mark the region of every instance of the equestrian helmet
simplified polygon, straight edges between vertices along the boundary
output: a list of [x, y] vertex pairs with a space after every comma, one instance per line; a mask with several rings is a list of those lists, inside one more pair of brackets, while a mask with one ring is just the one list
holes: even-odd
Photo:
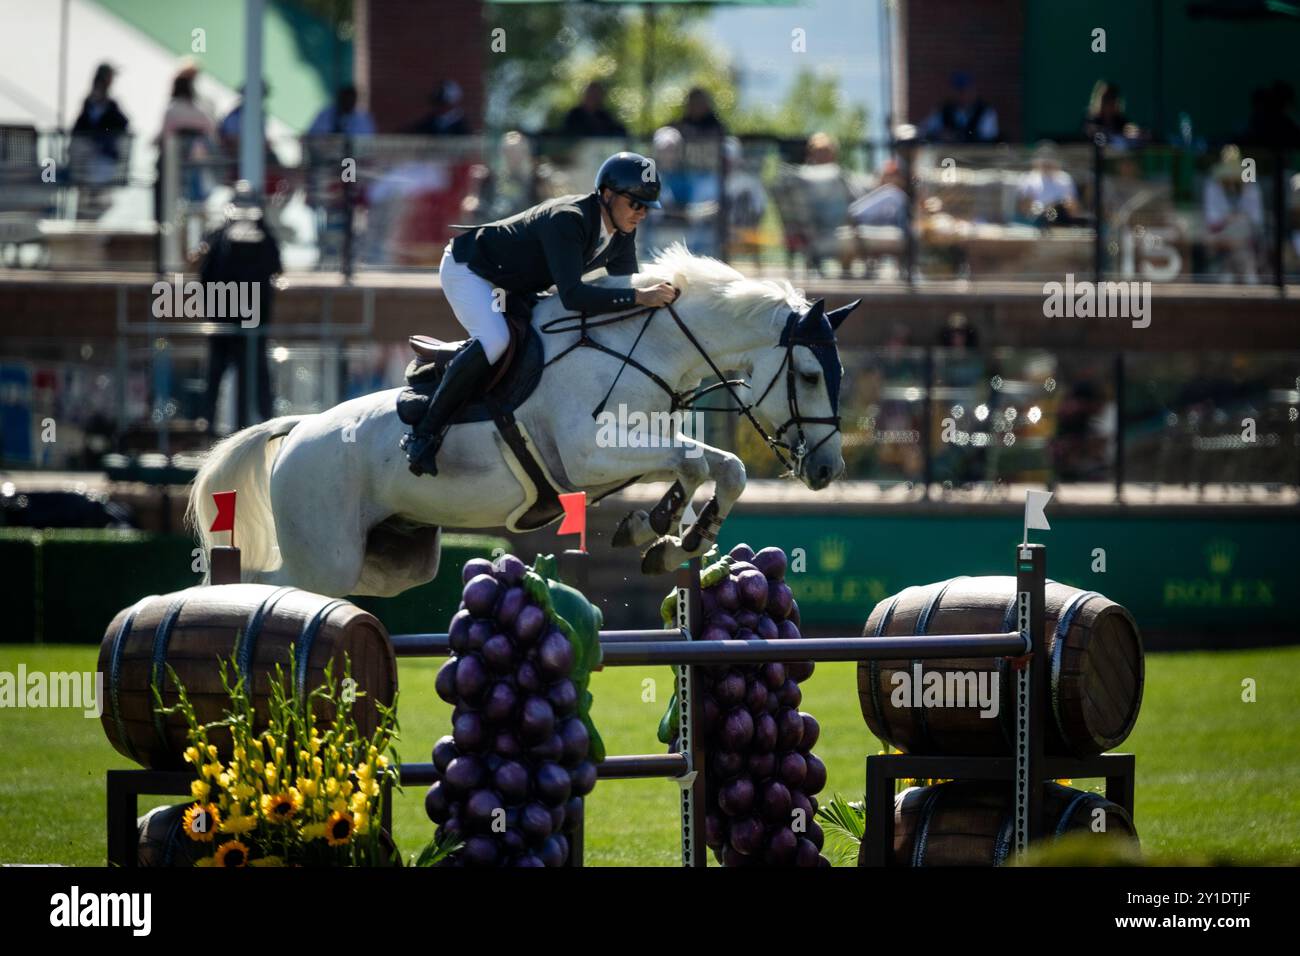
[[595, 180], [595, 190], [598, 194], [605, 187], [656, 210], [663, 207], [659, 201], [660, 183], [654, 161], [638, 153], [624, 151], [612, 155], [602, 163]]

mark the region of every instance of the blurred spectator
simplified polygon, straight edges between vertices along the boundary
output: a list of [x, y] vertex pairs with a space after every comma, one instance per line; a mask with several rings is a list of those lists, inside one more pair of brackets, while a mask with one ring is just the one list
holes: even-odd
[[485, 165], [476, 165], [472, 173], [469, 191], [462, 202], [461, 211], [468, 221], [488, 222], [504, 218], [526, 209], [551, 196], [550, 186], [552, 171], [548, 163], [535, 162], [529, 140], [520, 131], [510, 131], [501, 138], [501, 167], [496, 171]]
[[462, 107], [463, 90], [455, 80], [448, 79], [439, 83], [431, 95], [432, 111], [420, 120], [403, 130], [403, 132], [419, 135], [467, 135], [473, 132]]
[[600, 81], [593, 81], [586, 86], [580, 103], [569, 111], [564, 118], [562, 130], [565, 135], [576, 137], [598, 137], [621, 138], [627, 135], [626, 127], [615, 118], [605, 107], [606, 89]]
[[173, 81], [170, 99], [165, 109], [160, 137], [175, 133], [192, 133], [200, 135], [210, 142], [216, 139], [216, 124], [210, 115], [196, 102], [194, 83], [199, 70], [193, 63], [183, 63]]
[[1095, 85], [1091, 96], [1084, 125], [1084, 133], [1090, 140], [1121, 149], [1138, 142], [1142, 135], [1138, 127], [1128, 119], [1124, 112], [1124, 104], [1119, 87], [1115, 84], [1100, 79]]
[[853, 222], [861, 225], [906, 227], [909, 217], [910, 199], [906, 191], [906, 181], [896, 160], [890, 159], [882, 167], [879, 185], [850, 204], [848, 211], [849, 217]]
[[696, 166], [687, 162], [683, 134], [673, 126], [664, 126], [654, 132], [653, 139], [653, 155], [661, 184], [660, 200], [662, 209], [647, 219], [640, 228], [647, 230], [647, 248], [663, 248], [675, 241], [684, 242], [695, 254], [712, 255], [717, 253], [717, 228], [714, 220], [718, 213], [718, 177], [716, 169]]
[[937, 342], [939, 346], [951, 349], [964, 349], [977, 350], [979, 342], [978, 333], [970, 324], [964, 312], [957, 311], [952, 313], [939, 333]]
[[129, 122], [114, 99], [108, 95], [116, 71], [109, 63], [103, 63], [97, 68], [92, 81], [92, 87], [73, 126], [73, 134], [90, 137], [98, 152], [105, 157], [115, 160], [119, 158], [118, 138], [128, 130]]
[[1018, 212], [1027, 221], [1040, 226], [1075, 225], [1079, 220], [1080, 212], [1077, 189], [1072, 177], [1061, 167], [1059, 154], [1054, 144], [1044, 141], [1037, 146], [1033, 155], [1033, 167], [1023, 178], [1018, 191]]
[[931, 142], [957, 143], [962, 142], [996, 142], [999, 135], [999, 125], [996, 111], [978, 96], [973, 81], [969, 75], [958, 71], [951, 76], [951, 96], [938, 107], [923, 124], [920, 132], [922, 138]]
[[92, 87], [74, 124], [71, 151], [73, 175], [80, 186], [87, 187], [78, 204], [78, 217], [96, 218], [108, 208], [110, 201], [105, 187], [125, 180], [125, 158], [122, 154], [120, 141], [128, 132], [129, 121], [109, 92], [115, 72], [110, 64], [104, 63], [97, 68], [92, 83]]
[[826, 132], [815, 132], [808, 139], [805, 148], [805, 163], [798, 168], [797, 189], [801, 195], [806, 215], [807, 247], [814, 266], [820, 270], [824, 259], [836, 258], [847, 268], [846, 251], [839, 230], [848, 223], [848, 208], [856, 197], [848, 176], [838, 162], [838, 143]]
[[684, 107], [683, 115], [672, 125], [686, 138], [695, 137], [712, 137], [722, 135], [725, 131], [722, 122], [715, 113], [712, 100], [708, 92], [698, 86], [689, 91]]
[[[235, 282], [256, 287], [257, 321], [262, 330], [271, 322], [274, 300], [274, 276], [282, 271], [278, 241], [262, 220], [262, 211], [248, 181], [241, 180], [235, 184], [235, 196], [225, 210], [225, 220], [221, 227], [208, 235], [199, 249], [199, 278], [204, 284]], [[237, 373], [237, 427], [244, 427], [272, 417], [272, 401], [269, 370], [265, 337], [258, 339], [254, 369], [248, 369], [248, 345], [246, 336], [239, 331], [240, 316], [205, 316], [207, 321], [230, 323], [232, 331], [209, 336], [209, 358], [203, 417], [207, 418], [209, 435], [213, 433], [219, 385], [227, 367], [233, 365]], [[250, 422], [245, 395], [246, 377], [249, 373], [256, 376], [256, 418]]]
[[[262, 88], [263, 112], [263, 132], [265, 179], [263, 196], [269, 198], [279, 194], [282, 200], [289, 187], [284, 171], [284, 166], [272, 147], [271, 138], [267, 129], [268, 116], [264, 106], [271, 94], [271, 86], [263, 77]], [[242, 131], [242, 116], [246, 94], [245, 87], [240, 86], [240, 100], [221, 122], [218, 127], [221, 146], [229, 163], [225, 178], [226, 183], [233, 183], [238, 175], [239, 142]]]
[[911, 345], [911, 329], [907, 324], [900, 322], [895, 322], [891, 327], [889, 335], [884, 343], [883, 348], [887, 353], [897, 352]]
[[[242, 85], [239, 90], [239, 100], [235, 106], [220, 123], [218, 129], [223, 144], [236, 142], [241, 135], [242, 123], [242, 115], [246, 93], [246, 88]], [[266, 120], [265, 103], [271, 96], [271, 86], [263, 77], [262, 88], [262, 95], [264, 107], [263, 119]]]
[[836, 164], [838, 157], [838, 144], [829, 134], [822, 132], [815, 132], [808, 138], [805, 148], [805, 164], [809, 166], [828, 164]]
[[308, 130], [308, 135], [345, 135], [349, 136], [370, 135], [375, 133], [375, 123], [370, 114], [358, 108], [358, 93], [356, 87], [350, 84], [342, 86], [337, 90], [334, 102], [322, 109], [315, 117]]
[[1253, 90], [1250, 116], [1246, 127], [1239, 138], [1242, 143], [1295, 147], [1300, 145], [1300, 126], [1289, 114], [1295, 104], [1296, 94], [1292, 85], [1279, 79], [1270, 87], [1261, 87]]
[[661, 183], [661, 189], [670, 195], [660, 197], [665, 209], [672, 203], [680, 206], [690, 201], [691, 181], [686, 171], [682, 166], [683, 136], [675, 127], [665, 126], [655, 131], [652, 138], [654, 158]]
[[1217, 274], [1222, 282], [1230, 282], [1235, 277], [1253, 284], [1259, 281], [1258, 264], [1264, 238], [1264, 211], [1258, 183], [1242, 181], [1241, 151], [1234, 144], [1223, 148], [1220, 161], [1211, 171], [1204, 188], [1203, 211], [1207, 235], [1206, 243], [1210, 258], [1209, 270]]
[[[194, 85], [198, 67], [189, 61], [183, 62], [173, 81], [170, 99], [166, 107], [157, 143], [162, 144], [173, 137], [179, 140], [177, 153], [181, 166], [181, 197], [192, 202], [202, 202], [211, 191], [213, 179], [212, 171], [204, 165], [212, 161], [217, 152], [217, 130], [215, 121], [196, 101]], [[160, 150], [159, 156], [160, 172], [165, 150]]]
[[1110, 473], [1110, 441], [1113, 430], [1107, 426], [1108, 418], [1115, 413], [1114, 403], [1109, 401], [1095, 381], [1085, 378], [1073, 383], [1061, 400], [1056, 412], [1056, 423], [1050, 447], [1053, 468], [1059, 481], [1090, 481], [1105, 480]]

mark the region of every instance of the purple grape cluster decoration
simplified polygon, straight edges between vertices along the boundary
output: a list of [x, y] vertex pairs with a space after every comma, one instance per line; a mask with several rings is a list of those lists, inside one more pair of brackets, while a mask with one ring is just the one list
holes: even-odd
[[[826, 785], [826, 766], [812, 751], [821, 730], [812, 715], [799, 711], [802, 697], [799, 685], [815, 672], [813, 662], [700, 666], [697, 673], [707, 754], [705, 840], [723, 866], [830, 866], [822, 855], [823, 833], [815, 818], [818, 803], [815, 795]], [[785, 579], [788, 558], [782, 549], [768, 546], [757, 553], [743, 543], [701, 574], [703, 622], [699, 640], [799, 640], [799, 608]], [[679, 717], [675, 697], [660, 727], [660, 740], [678, 749], [677, 728]], [[661, 609], [667, 624], [672, 622], [676, 592]]]
[[[598, 657], [599, 612], [575, 591], [538, 573], [509, 553], [492, 562], [477, 558], [465, 563], [463, 600], [448, 629], [452, 655], [437, 674], [436, 691], [452, 708], [452, 733], [437, 741], [431, 755], [438, 777], [426, 793], [426, 813], [438, 825], [437, 838], [462, 840], [463, 846], [446, 861], [452, 866], [564, 866], [570, 853], [569, 834], [582, 818], [583, 798], [596, 786], [596, 760], [603, 759], [603, 748], [590, 722], [590, 696], [585, 682]], [[590, 608], [590, 621], [577, 621]], [[560, 605], [572, 623], [556, 611]]]

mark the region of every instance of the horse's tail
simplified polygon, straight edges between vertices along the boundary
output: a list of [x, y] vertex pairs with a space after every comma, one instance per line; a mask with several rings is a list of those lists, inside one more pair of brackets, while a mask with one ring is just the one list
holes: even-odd
[[[307, 415], [277, 417], [241, 430], [216, 443], [206, 456], [192, 483], [185, 515], [185, 522], [194, 534], [206, 558], [211, 552], [213, 533], [208, 530], [214, 520], [216, 508], [211, 495], [216, 492], [237, 491], [235, 541], [241, 551], [241, 581], [255, 581], [261, 573], [272, 570], [279, 564], [279, 552], [269, 494], [269, 470], [273, 455], [270, 442], [286, 435]], [[209, 583], [210, 572], [205, 570], [203, 584]]]

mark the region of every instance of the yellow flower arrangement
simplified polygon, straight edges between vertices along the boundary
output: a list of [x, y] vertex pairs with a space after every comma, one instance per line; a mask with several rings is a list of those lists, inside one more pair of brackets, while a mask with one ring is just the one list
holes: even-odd
[[[380, 842], [380, 828], [373, 824], [388, 798], [388, 786], [397, 782], [397, 760], [389, 752], [396, 735], [395, 710], [380, 706], [380, 724], [372, 735], [362, 736], [353, 717], [351, 703], [342, 701], [340, 686], [327, 666], [324, 683], [301, 696], [297, 693], [292, 650], [288, 678], [278, 666], [270, 683], [270, 700], [255, 710], [248, 688], [238, 669], [221, 662], [221, 678], [230, 700], [223, 720], [200, 724], [181, 682], [172, 674], [179, 701], [170, 709], [156, 693], [156, 704], [165, 713], [179, 710], [188, 721], [189, 739], [183, 755], [195, 774], [189, 790], [194, 803], [185, 811], [186, 834], [203, 849], [196, 866], [382, 865], [391, 862]], [[223, 754], [208, 736], [218, 727], [228, 731], [230, 743]], [[332, 712], [331, 721], [317, 726], [318, 714]]]

